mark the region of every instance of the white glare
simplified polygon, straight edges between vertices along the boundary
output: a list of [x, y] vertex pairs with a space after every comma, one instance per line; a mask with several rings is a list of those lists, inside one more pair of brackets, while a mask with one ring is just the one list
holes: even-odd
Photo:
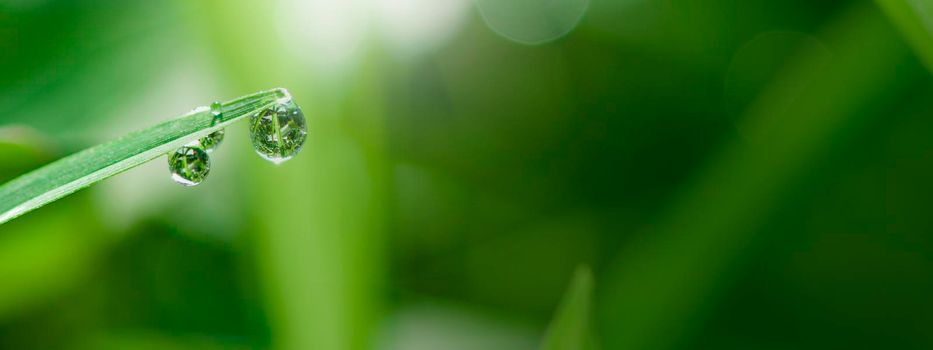
[[398, 56], [410, 56], [426, 52], [444, 43], [459, 30], [463, 23], [470, 5], [470, 0], [377, 0], [376, 4], [380, 29], [379, 33], [389, 47]]
[[327, 74], [341, 73], [347, 70], [357, 61], [363, 45], [369, 19], [366, 1], [362, 0], [280, 0], [278, 9], [277, 23], [289, 50], [299, 59], [312, 65], [315, 71]]

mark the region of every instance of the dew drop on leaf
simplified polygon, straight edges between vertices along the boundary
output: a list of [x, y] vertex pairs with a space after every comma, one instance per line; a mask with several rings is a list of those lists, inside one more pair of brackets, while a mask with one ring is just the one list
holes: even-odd
[[250, 117], [249, 132], [254, 148], [259, 155], [275, 164], [279, 164], [294, 157], [302, 148], [307, 136], [307, 129], [304, 115], [300, 108], [293, 101], [289, 99], [254, 115]]
[[198, 142], [203, 149], [208, 153], [212, 152], [217, 149], [222, 142], [224, 138], [225, 134], [225, 130], [221, 129], [210, 134], [198, 140]]
[[214, 118], [218, 118], [222, 116], [222, 103], [218, 101], [214, 101], [210, 106], [210, 110]]
[[169, 155], [168, 161], [173, 180], [182, 185], [187, 186], [195, 186], [202, 182], [206, 177], [210, 170], [210, 160], [208, 154], [203, 148], [196, 146], [184, 146]]

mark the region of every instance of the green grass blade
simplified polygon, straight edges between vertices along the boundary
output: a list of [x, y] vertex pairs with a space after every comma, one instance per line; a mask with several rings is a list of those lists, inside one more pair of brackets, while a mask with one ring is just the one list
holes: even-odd
[[927, 0], [877, 0], [878, 5], [883, 9], [886, 14], [899, 29], [913, 48], [913, 49], [922, 59], [928, 70], [933, 71], [933, 1]]
[[205, 107], [196, 109], [183, 116], [84, 150], [14, 179], [0, 187], [0, 224], [33, 210], [95, 183], [161, 156], [194, 140], [224, 128], [228, 125], [274, 104], [281, 99], [290, 97], [285, 89], [274, 89], [242, 97], [223, 104], [223, 114], [217, 118]]
[[584, 266], [577, 269], [567, 292], [549, 327], [541, 346], [540, 350], [574, 350], [591, 349], [590, 326], [593, 279], [591, 270]]

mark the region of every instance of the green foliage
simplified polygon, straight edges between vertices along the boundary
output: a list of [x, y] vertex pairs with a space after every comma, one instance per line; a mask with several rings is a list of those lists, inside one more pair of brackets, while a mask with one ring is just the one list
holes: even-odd
[[577, 268], [570, 285], [550, 325], [540, 348], [542, 350], [578, 350], [593, 349], [590, 324], [592, 303], [593, 277], [589, 267], [582, 266]]
[[813, 167], [817, 166], [835, 140], [845, 136], [841, 132], [866, 122], [866, 113], [873, 104], [886, 103], [898, 91], [891, 88], [905, 84], [890, 67], [911, 68], [908, 49], [897, 39], [897, 34], [874, 8], [860, 4], [855, 5], [826, 27], [821, 34], [833, 54], [828, 61], [822, 52], [802, 52], [786, 66], [780, 78], [762, 92], [739, 122], [747, 126], [744, 139], [731, 142], [690, 185], [656, 227], [651, 228], [648, 238], [631, 245], [619, 253], [613, 270], [605, 283], [605, 303], [601, 309], [607, 327], [617, 331], [608, 334], [607, 347], [622, 349], [665, 349], [679, 346], [675, 342], [703, 326], [689, 321], [702, 319], [703, 306], [720, 297], [718, 287], [734, 278], [735, 268], [752, 254], [749, 250], [765, 220], [782, 198], [786, 189]]
[[[928, 213], [933, 204], [933, 85], [915, 55], [931, 62], [929, 0], [828, 1], [792, 0], [769, 2], [718, 0], [590, 1], [577, 27], [559, 39], [536, 46], [514, 43], [515, 35], [483, 17], [496, 6], [471, 7], [472, 1], [363, 1], [206, 0], [155, 2], [77, 0], [69, 1], [11, 1], [0, 7], [0, 184], [58, 158], [148, 126], [141, 116], [173, 116], [166, 104], [192, 106], [267, 85], [295, 88], [311, 126], [301, 156], [277, 166], [253, 154], [248, 122], [226, 127], [232, 135], [214, 155], [210, 179], [190, 190], [172, 183], [162, 157], [0, 225], [0, 349], [198, 348], [315, 349], [575, 349], [591, 347], [626, 350], [872, 348], [929, 349], [933, 285], [933, 226]], [[509, 26], [549, 25], [547, 10], [502, 17]], [[581, 261], [594, 269], [582, 269], [568, 282]], [[536, 1], [511, 1], [515, 6], [533, 6]]]
[[248, 116], [271, 106], [288, 95], [284, 89], [274, 89], [239, 98], [224, 104], [224, 113], [217, 118], [206, 108], [197, 109], [179, 118], [164, 122], [150, 128], [132, 133], [107, 143], [92, 147], [54, 162], [0, 186], [0, 224], [109, 177], [168, 153], [196, 139], [206, 136]]
[[899, 28], [917, 53], [924, 61], [928, 69], [933, 70], [933, 2], [922, 0], [877, 0], [877, 2], [890, 18]]

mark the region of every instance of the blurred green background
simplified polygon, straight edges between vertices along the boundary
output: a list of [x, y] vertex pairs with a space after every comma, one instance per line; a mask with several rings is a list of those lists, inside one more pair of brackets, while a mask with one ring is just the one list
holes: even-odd
[[244, 125], [233, 126], [214, 158], [210, 178], [194, 189], [173, 184], [163, 157], [0, 226], [0, 349], [827, 349], [933, 349], [933, 86], [921, 57], [933, 57], [925, 20], [933, 13], [933, 3], [922, 0], [834, 1], [654, 0], [235, 0], [121, 1], [113, 0], [0, 0], [0, 180], [4, 181], [73, 152], [181, 114], [197, 106], [279, 86], [289, 89], [308, 117], [309, 137], [302, 154], [278, 167], [254, 155]]

